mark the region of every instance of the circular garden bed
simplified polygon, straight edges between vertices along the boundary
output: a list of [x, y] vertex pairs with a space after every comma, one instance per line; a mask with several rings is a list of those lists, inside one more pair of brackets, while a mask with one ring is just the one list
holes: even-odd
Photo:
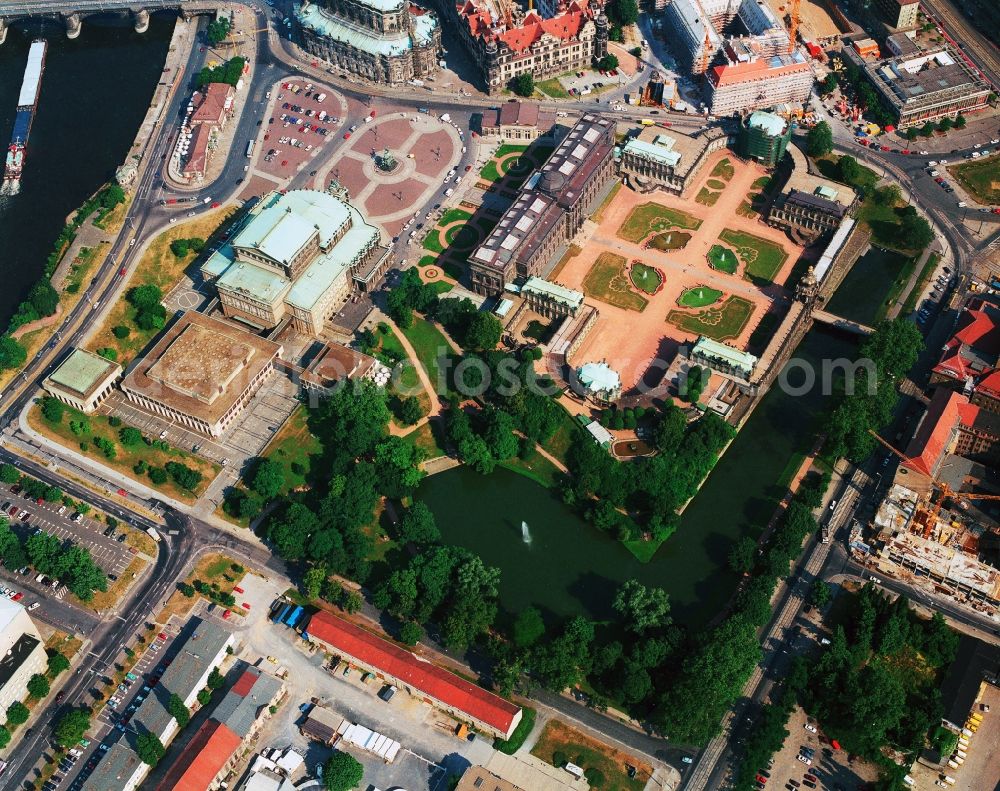
[[736, 273], [738, 265], [738, 259], [736, 253], [732, 250], [719, 244], [714, 244], [709, 251], [707, 255], [708, 260], [711, 267], [717, 270], [732, 274]]
[[651, 237], [646, 243], [646, 247], [662, 251], [677, 250], [685, 248], [692, 237], [692, 234], [686, 232], [674, 230], [659, 233]]
[[702, 285], [686, 289], [678, 298], [677, 303], [682, 307], [695, 308], [704, 307], [713, 304], [721, 299], [723, 291]]
[[644, 292], [652, 295], [658, 293], [664, 283], [665, 279], [664, 275], [659, 269], [647, 265], [639, 261], [633, 261], [630, 268], [629, 275], [632, 285]]

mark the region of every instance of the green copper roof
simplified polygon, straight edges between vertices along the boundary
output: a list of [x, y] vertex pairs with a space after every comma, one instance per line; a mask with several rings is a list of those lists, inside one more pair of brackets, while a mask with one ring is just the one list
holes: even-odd
[[300, 24], [318, 34], [347, 44], [369, 54], [383, 56], [395, 56], [404, 54], [416, 46], [422, 46], [431, 42], [433, 33], [438, 24], [436, 16], [432, 14], [409, 15], [414, 37], [405, 29], [398, 32], [377, 34], [358, 25], [350, 24], [318, 6], [309, 4], [294, 12]]
[[571, 307], [579, 307], [583, 302], [585, 294], [534, 276], [529, 278], [521, 289], [522, 293], [527, 292], [547, 296]]
[[74, 349], [68, 358], [50, 375], [49, 379], [64, 388], [85, 396], [95, 386], [114, 370], [120, 368], [117, 364], [83, 349]]
[[578, 369], [577, 374], [580, 382], [592, 392], [613, 392], [621, 388], [621, 382], [619, 374], [603, 362], [585, 364]]
[[310, 190], [296, 190], [283, 195], [278, 194], [251, 219], [239, 232], [232, 241], [234, 247], [252, 248], [283, 264], [287, 264], [314, 234], [318, 233], [320, 246], [325, 247], [340, 233], [350, 217], [347, 205], [342, 201], [327, 193]]
[[217, 285], [219, 289], [235, 292], [245, 293], [257, 300], [271, 304], [287, 290], [290, 284], [288, 280], [279, 273], [266, 267], [243, 262], [237, 262], [230, 266], [218, 280]]

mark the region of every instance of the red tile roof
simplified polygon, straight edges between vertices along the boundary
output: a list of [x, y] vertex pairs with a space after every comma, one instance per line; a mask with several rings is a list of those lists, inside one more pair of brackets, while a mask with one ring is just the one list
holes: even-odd
[[508, 732], [520, 710], [518, 706], [418, 657], [388, 641], [326, 611], [319, 611], [311, 617], [307, 629], [309, 635], [327, 644], [333, 649], [360, 660], [391, 678], [398, 679], [410, 687], [504, 733]]
[[206, 791], [240, 745], [242, 741], [240, 737], [224, 725], [213, 720], [205, 722], [174, 762], [157, 787], [157, 791]]
[[[1000, 358], [1000, 312], [988, 307], [980, 300], [972, 300], [960, 315], [956, 331], [945, 345], [941, 358], [934, 369], [935, 373], [962, 380], [968, 377], [983, 374], [983, 358]], [[973, 350], [974, 355], [962, 350]]]
[[232, 86], [222, 83], [210, 83], [204, 91], [195, 95], [195, 102], [196, 106], [190, 120], [191, 125], [202, 123], [220, 124], [231, 106], [232, 98], [235, 92]]
[[975, 389], [976, 393], [982, 393], [996, 399], [1000, 399], [1000, 371], [994, 370], [983, 378], [976, 384]]
[[248, 669], [240, 677], [232, 687], [231, 690], [234, 694], [244, 697], [249, 694], [260, 675]]
[[910, 459], [904, 463], [905, 467], [934, 478], [938, 466], [947, 450], [955, 430], [960, 424], [971, 425], [979, 409], [970, 403], [966, 397], [960, 393], [946, 388], [938, 388], [935, 392], [927, 411], [915, 435], [907, 447], [905, 455]]
[[761, 58], [750, 62], [716, 66], [709, 71], [709, 79], [716, 88], [757, 79], [762, 79], [811, 70], [809, 62], [793, 63], [771, 68], [768, 59]]

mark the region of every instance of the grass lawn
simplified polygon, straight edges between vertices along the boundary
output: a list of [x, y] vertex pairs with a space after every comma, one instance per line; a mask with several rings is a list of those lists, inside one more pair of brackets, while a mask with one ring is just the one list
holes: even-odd
[[647, 541], [640, 539], [628, 540], [622, 542], [625, 548], [641, 563], [647, 563], [653, 558], [664, 541], [654, 539]]
[[735, 168], [727, 157], [718, 162], [709, 175], [713, 178], [720, 179], [727, 182], [735, 175]]
[[667, 317], [667, 321], [688, 332], [704, 335], [719, 341], [729, 340], [738, 337], [755, 309], [753, 303], [741, 297], [729, 296], [720, 306], [710, 307], [697, 313], [678, 310], [671, 310]]
[[724, 229], [718, 238], [722, 241], [731, 244], [745, 264], [743, 276], [748, 280], [761, 280], [771, 283], [788, 256], [787, 252], [778, 244], [754, 235], [729, 229]]
[[[151, 283], [159, 287], [165, 296], [181, 278], [186, 270], [199, 256], [193, 252], [179, 259], [170, 251], [169, 246], [173, 240], [188, 238], [201, 238], [207, 241], [234, 209], [221, 208], [187, 222], [172, 225], [152, 242], [134, 268], [128, 282], [129, 288]], [[125, 367], [140, 353], [160, 331], [154, 330], [143, 330], [134, 325], [135, 311], [123, 297], [113, 308], [98, 331], [92, 335], [86, 346], [92, 351], [104, 348], [114, 349], [117, 355], [117, 361]], [[112, 328], [121, 325], [127, 326], [132, 330], [128, 337], [120, 339], [113, 335]]]
[[431, 289], [436, 293], [440, 295], [449, 292], [454, 288], [454, 284], [444, 281], [436, 281], [430, 284]]
[[681, 211], [669, 208], [653, 202], [649, 202], [635, 207], [619, 229], [617, 235], [624, 240], [636, 243], [640, 242], [653, 232], [667, 230], [671, 228], [680, 228], [690, 230], [694, 230], [701, 226], [701, 220]]
[[286, 484], [280, 491], [281, 496], [287, 495], [290, 491], [307, 486], [310, 476], [312, 459], [319, 456], [322, 451], [321, 445], [308, 428], [306, 407], [300, 404], [295, 409], [276, 435], [271, 440], [262, 453], [263, 457], [279, 462], [282, 466]]
[[[217, 586], [220, 593], [231, 593], [239, 580], [243, 577], [245, 572], [236, 572], [232, 566], [237, 563], [232, 557], [219, 553], [208, 553], [200, 558], [192, 570], [183, 581], [191, 585], [196, 580]], [[157, 622], [165, 625], [174, 614], [183, 619], [189, 615], [199, 598], [204, 598], [198, 593], [188, 599], [176, 587], [164, 607], [157, 616]], [[233, 612], [242, 614], [243, 610], [239, 606], [232, 608]]]
[[466, 221], [472, 218], [471, 213], [465, 210], [457, 208], [451, 208], [446, 211], [439, 220], [437, 224], [438, 227], [443, 227], [448, 225], [457, 221]]
[[413, 395], [419, 400], [422, 416], [428, 414], [430, 407], [430, 398], [424, 389], [417, 372], [416, 363], [408, 355], [395, 333], [391, 331], [384, 334], [377, 332], [381, 343], [375, 353], [378, 358], [392, 369], [392, 376], [390, 380], [390, 388], [396, 395], [403, 396]]
[[480, 242], [480, 234], [475, 227], [468, 224], [465, 225], [454, 226], [448, 229], [445, 234], [445, 242], [453, 249], [464, 252], [471, 252], [474, 247]]
[[752, 185], [753, 188], [761, 189], [765, 189], [769, 187], [771, 183], [771, 177], [767, 176], [762, 176], [755, 180]]
[[438, 420], [429, 420], [411, 432], [404, 437], [405, 441], [425, 451], [429, 460], [445, 455], [443, 443], [442, 429]]
[[706, 183], [706, 187], [713, 190], [723, 190], [726, 186], [726, 182], [721, 181], [717, 179], [709, 178]]
[[[531, 755], [556, 766], [555, 753], [560, 753], [569, 761], [587, 770], [596, 769], [603, 778], [603, 782], [591, 783], [590, 787], [596, 791], [642, 791], [652, 771], [651, 766], [635, 757], [590, 737], [558, 720], [549, 720], [531, 751]], [[637, 767], [636, 778], [628, 778], [626, 764]]]
[[108, 591], [94, 591], [92, 598], [86, 602], [80, 600], [71, 593], [68, 597], [78, 606], [96, 612], [107, 609], [115, 605], [146, 567], [147, 562], [140, 557], [133, 557], [127, 567], [118, 575], [119, 579], [113, 582], [108, 581]]
[[678, 299], [678, 303], [681, 307], [696, 308], [704, 307], [715, 303], [722, 297], [723, 291], [700, 285], [685, 290]]
[[526, 152], [529, 146], [521, 145], [514, 145], [504, 144], [499, 147], [493, 157], [481, 170], [479, 174], [480, 178], [489, 182], [500, 181], [517, 159], [511, 158], [503, 167], [502, 172], [498, 166], [498, 161], [511, 154], [518, 154]]
[[631, 289], [626, 271], [626, 258], [613, 253], [603, 252], [599, 256], [584, 279], [583, 286], [585, 293], [597, 299], [622, 308], [640, 312], [646, 308], [648, 301]]
[[419, 259], [417, 263], [419, 267], [424, 267], [433, 264], [437, 261], [437, 257], [432, 255], [425, 255]]
[[[185, 502], [193, 503], [198, 495], [202, 494], [221, 469], [218, 465], [176, 448], [165, 451], [141, 442], [138, 446], [126, 448], [120, 444], [118, 435], [119, 429], [110, 426], [107, 416], [98, 414], [87, 415], [67, 405], [61, 423], [53, 424], [42, 417], [40, 406], [34, 405], [29, 413], [29, 421], [32, 427], [40, 433], [75, 451], [80, 452], [112, 469], [163, 493]], [[161, 486], [154, 485], [147, 475], [134, 473], [133, 468], [141, 460], [150, 466], [162, 468], [169, 461], [180, 462], [202, 473], [202, 480], [193, 493], [180, 487], [170, 478]], [[108, 459], [93, 443], [99, 436], [114, 443], [116, 458]], [[82, 427], [79, 434], [75, 434], [70, 427], [71, 422]]]
[[421, 244], [422, 248], [431, 252], [440, 254], [444, 252], [444, 246], [441, 242], [441, 236], [440, 229], [436, 226], [427, 233]]
[[536, 89], [552, 98], [561, 99], [569, 98], [569, 94], [558, 78], [551, 78], [549, 79], [540, 81], [535, 84]]
[[736, 254], [730, 249], [721, 245], [714, 244], [710, 249], [707, 255], [711, 268], [731, 274], [735, 274], [738, 266], [738, 260]]
[[570, 413], [563, 408], [561, 421], [556, 431], [545, 444], [545, 448], [550, 454], [564, 462], [569, 449], [576, 435], [581, 429]]
[[947, 167], [950, 173], [972, 196], [979, 204], [995, 205], [1000, 204], [1000, 156], [991, 156], [984, 159], [974, 160]]
[[629, 272], [631, 282], [637, 289], [653, 295], [663, 282], [661, 275], [653, 268], [641, 263], [634, 263]]
[[[450, 374], [457, 357], [436, 325], [419, 316], [414, 316], [411, 326], [403, 331], [415, 350], [417, 356], [437, 394], [443, 395], [451, 389], [451, 379]], [[442, 372], [441, 365], [442, 359], [451, 360], [453, 364], [448, 368], [448, 373]]]
[[714, 192], [703, 186], [695, 198], [695, 201], [700, 204], [713, 207], [721, 195], [721, 192]]
[[499, 464], [507, 469], [530, 478], [541, 485], [550, 488], [556, 485], [561, 472], [551, 461], [539, 453], [536, 445], [525, 459], [516, 456]]

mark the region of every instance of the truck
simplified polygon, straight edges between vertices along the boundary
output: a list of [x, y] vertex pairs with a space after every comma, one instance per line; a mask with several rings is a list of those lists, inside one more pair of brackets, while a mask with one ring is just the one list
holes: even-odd
[[161, 537], [154, 527], [149, 527], [144, 530], [153, 540], [159, 542]]
[[451, 118], [449, 113], [445, 113], [440, 116], [440, 120], [445, 121], [443, 122], [449, 123], [451, 122]]

